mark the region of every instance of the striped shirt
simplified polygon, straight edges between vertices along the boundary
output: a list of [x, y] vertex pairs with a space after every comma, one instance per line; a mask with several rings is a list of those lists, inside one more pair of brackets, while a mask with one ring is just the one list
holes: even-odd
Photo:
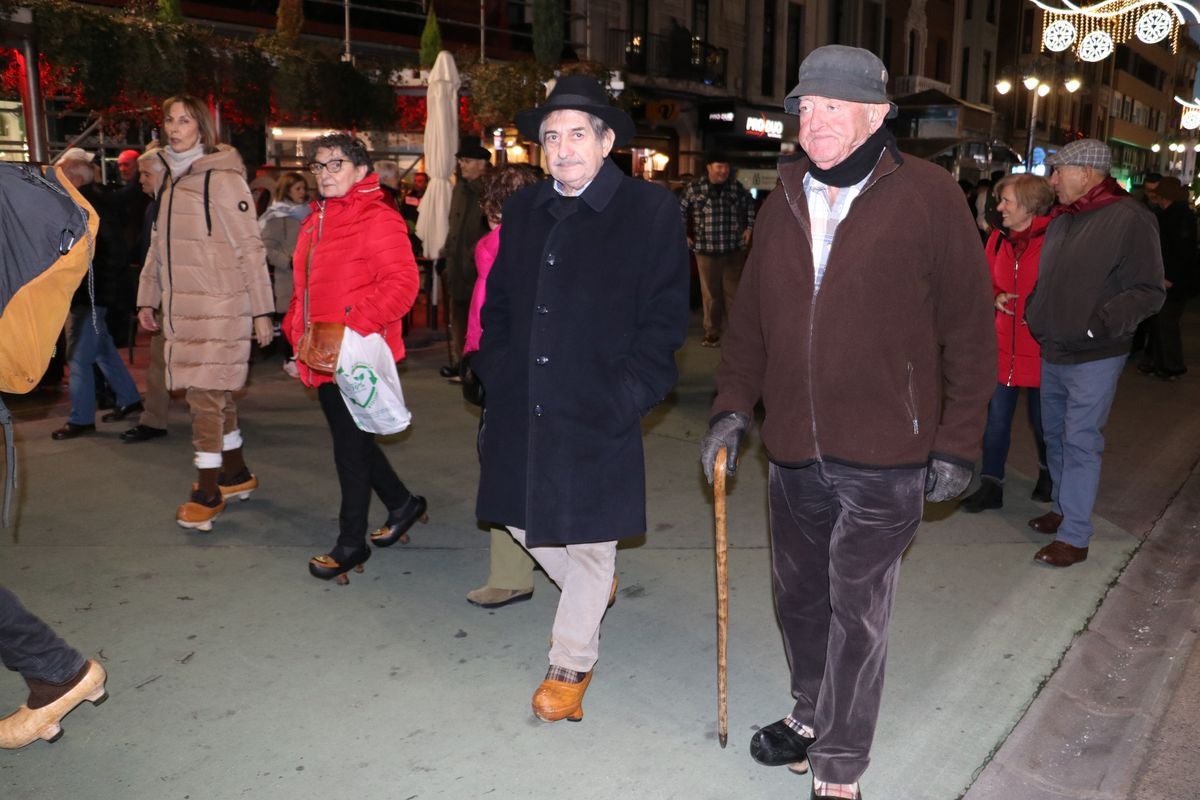
[[846, 216], [854, 199], [859, 195], [870, 176], [869, 174], [856, 184], [840, 188], [832, 205], [829, 201], [828, 187], [809, 172], [803, 177], [803, 185], [808, 205], [812, 230], [812, 238], [814, 273], [814, 296], [819, 290], [827, 265], [829, 256], [838, 225]]

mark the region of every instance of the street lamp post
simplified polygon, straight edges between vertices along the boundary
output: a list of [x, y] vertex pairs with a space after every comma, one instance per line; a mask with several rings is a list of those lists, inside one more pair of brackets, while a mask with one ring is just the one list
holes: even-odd
[[[1032, 171], [1036, 124], [1038, 120], [1038, 111], [1039, 99], [1044, 97], [1051, 92], [1055, 85], [1053, 80], [1044, 80], [1036, 74], [1032, 73], [1023, 77], [1022, 84], [1031, 94], [1025, 155], [1026, 171]], [[1072, 76], [1063, 81], [1061, 85], [1071, 95], [1083, 85], [1078, 78]], [[995, 85], [996, 91], [1003, 96], [1013, 89], [1013, 83], [1005, 78], [1001, 78]]]
[[1048, 94], [1050, 90], [1049, 84], [1040, 82], [1036, 77], [1028, 77], [1024, 80], [1024, 84], [1032, 93], [1028, 126], [1026, 152], [1026, 160], [1027, 170], [1032, 169], [1035, 132], [1037, 118], [1038, 100]]

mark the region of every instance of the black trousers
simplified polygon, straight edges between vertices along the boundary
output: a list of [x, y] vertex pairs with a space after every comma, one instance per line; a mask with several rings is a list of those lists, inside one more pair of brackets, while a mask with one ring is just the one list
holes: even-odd
[[892, 606], [898, 580], [901, 556], [914, 537], [923, 511], [925, 468], [869, 470], [822, 462], [801, 468], [769, 467], [769, 494], [773, 585], [777, 612], [792, 676], [793, 718], [814, 728], [815, 742], [807, 752], [815, 777], [831, 783], [853, 783], [866, 770], [881, 702]]
[[403, 506], [412, 495], [396, 474], [372, 434], [358, 428], [348, 410], [336, 384], [328, 383], [318, 387], [318, 398], [332, 434], [334, 461], [341, 490], [338, 547], [346, 551], [357, 551], [366, 546], [367, 522], [372, 490], [377, 495], [390, 512]]
[[1158, 313], [1149, 319], [1149, 337], [1146, 356], [1142, 361], [1159, 372], [1169, 375], [1178, 375], [1186, 371], [1182, 346], [1180, 322], [1188, 300], [1187, 296], [1180, 291], [1168, 290], [1164, 304]]

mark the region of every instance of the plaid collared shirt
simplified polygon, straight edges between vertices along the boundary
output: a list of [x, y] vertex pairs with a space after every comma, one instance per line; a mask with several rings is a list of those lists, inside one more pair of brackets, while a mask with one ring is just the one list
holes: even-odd
[[840, 188], [832, 205], [829, 204], [828, 186], [808, 172], [803, 179], [803, 185], [807, 200], [811, 224], [814, 272], [814, 294], [819, 290], [827, 265], [830, 252], [838, 226], [848, 213], [851, 205], [869, 179], [870, 173], [853, 186]]
[[735, 252], [743, 247], [742, 237], [743, 231], [753, 228], [755, 217], [754, 199], [741, 183], [730, 177], [724, 184], [712, 185], [705, 176], [688, 184], [681, 201], [681, 209], [684, 219], [684, 223], [693, 239], [695, 253], [713, 255]]

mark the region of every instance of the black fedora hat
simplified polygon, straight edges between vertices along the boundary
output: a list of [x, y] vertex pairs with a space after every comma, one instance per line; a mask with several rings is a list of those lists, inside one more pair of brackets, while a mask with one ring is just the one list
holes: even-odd
[[518, 112], [515, 117], [516, 124], [522, 136], [531, 141], [539, 141], [539, 128], [542, 121], [548, 114], [560, 110], [576, 110], [588, 113], [600, 118], [615, 132], [614, 146], [620, 146], [632, 139], [635, 133], [635, 127], [631, 118], [625, 111], [610, 104], [604, 87], [594, 78], [584, 75], [566, 75], [558, 78], [553, 90], [542, 105]]
[[476, 159], [490, 161], [492, 155], [487, 149], [482, 146], [480, 137], [476, 136], [463, 136], [460, 142], [460, 147], [454, 157], [461, 158]]

